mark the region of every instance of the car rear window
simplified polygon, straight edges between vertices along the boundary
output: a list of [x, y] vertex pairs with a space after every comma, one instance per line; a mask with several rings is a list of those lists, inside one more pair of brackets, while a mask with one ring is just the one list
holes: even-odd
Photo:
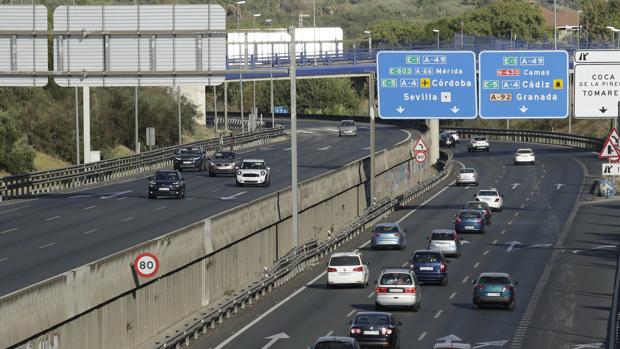
[[341, 126], [346, 127], [351, 127], [355, 126], [355, 123], [350, 121], [343, 121], [342, 123], [341, 121]]
[[459, 213], [459, 217], [462, 218], [481, 218], [480, 213], [476, 212], [466, 211], [468, 212], [463, 212]]
[[518, 150], [517, 153], [520, 154], [530, 154], [533, 152], [530, 150]]
[[477, 194], [480, 196], [498, 196], [497, 192], [493, 191], [481, 191]]
[[240, 167], [243, 169], [265, 169], [265, 164], [262, 162], [243, 162], [242, 166]]
[[317, 343], [314, 347], [314, 349], [354, 349], [353, 345], [349, 343], [337, 342], [319, 342], [321, 343]]
[[201, 149], [199, 148], [181, 148], [178, 152], [178, 154], [182, 155], [195, 154], [201, 154]]
[[413, 258], [414, 262], [421, 263], [436, 263], [441, 261], [441, 259], [440, 255], [436, 253], [431, 253], [425, 252], [423, 253], [416, 253]]
[[431, 236], [431, 240], [448, 240], [452, 241], [455, 239], [453, 233], [432, 233]]
[[486, 141], [486, 138], [484, 137], [477, 137], [473, 139], [476, 141]]
[[336, 257], [331, 257], [329, 265], [332, 266], [356, 266], [361, 264], [360, 261], [359, 257], [355, 256], [338, 256]]
[[234, 159], [234, 154], [232, 153], [215, 153], [213, 157], [215, 159]]
[[176, 181], [178, 180], [178, 176], [174, 173], [158, 172], [160, 173], [156, 173], [155, 178], [155, 180], [170, 181]]
[[390, 319], [387, 314], [358, 314], [355, 319], [353, 323], [356, 325], [390, 325]]
[[470, 209], [475, 209], [482, 210], [486, 209], [486, 207], [485, 203], [479, 202], [470, 202], [465, 205], [465, 208]]
[[464, 168], [466, 169], [462, 169], [458, 172], [461, 173], [475, 173], [475, 171], [476, 170], [472, 169]]
[[403, 273], [386, 273], [381, 276], [380, 284], [383, 285], [412, 285], [413, 281], [411, 275]]
[[394, 225], [395, 226], [376, 226], [374, 230], [375, 233], [398, 233], [399, 231], [398, 226]]
[[495, 277], [485, 276], [480, 278], [478, 282], [484, 284], [502, 284], [502, 285], [511, 283], [509, 279], [505, 277]]

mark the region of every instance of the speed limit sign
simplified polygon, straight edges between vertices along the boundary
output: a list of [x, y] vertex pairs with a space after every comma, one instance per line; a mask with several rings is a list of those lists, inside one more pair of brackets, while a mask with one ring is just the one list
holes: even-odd
[[426, 157], [425, 152], [416, 152], [415, 157], [416, 162], [421, 163], [425, 161], [426, 159]]
[[145, 278], [149, 278], [154, 276], [157, 272], [159, 268], [159, 261], [155, 255], [151, 253], [145, 252], [140, 254], [135, 258], [133, 266], [136, 273], [140, 276]]

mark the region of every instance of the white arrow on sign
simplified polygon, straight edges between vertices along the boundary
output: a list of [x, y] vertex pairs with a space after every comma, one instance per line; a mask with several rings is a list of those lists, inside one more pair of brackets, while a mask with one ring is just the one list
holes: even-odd
[[510, 340], [500, 340], [496, 341], [482, 342], [475, 344], [477, 345], [471, 348], [473, 349], [488, 347], [502, 347]]
[[513, 191], [515, 189], [522, 184], [518, 183], [513, 183], [512, 186]]
[[527, 112], [528, 108], [524, 106], [520, 107], [519, 110], [523, 113]]
[[572, 349], [576, 349], [595, 348], [602, 348], [603, 343], [602, 343], [598, 342], [600, 343], [595, 343], [583, 344], [573, 345]]
[[271, 340], [260, 349], [265, 349], [269, 348], [277, 342], [278, 340], [283, 339], [287, 339], [291, 338], [285, 333], [284, 332], [277, 334], [264, 338]]
[[400, 114], [402, 114], [405, 110], [406, 109], [401, 106], [400, 105], [397, 109], [396, 107], [396, 111]]
[[560, 190], [565, 184], [561, 183], [556, 183], [555, 186], [556, 186], [556, 190]]
[[457, 342], [457, 341], [461, 341], [463, 340], [455, 335], [451, 334], [452, 335], [447, 336], [437, 339], [437, 341], [442, 341], [446, 343]]
[[522, 245], [522, 243], [517, 241], [512, 241], [507, 244], [509, 245], [506, 251], [506, 252], [510, 252], [518, 245]]
[[460, 110], [457, 106], [453, 106], [450, 110], [455, 114], [458, 113], [459, 109]]
[[247, 193], [247, 191], [244, 191], [240, 192], [236, 194], [230, 196], [224, 197], [220, 197], [221, 200], [231, 200], [237, 197], [246, 193]]

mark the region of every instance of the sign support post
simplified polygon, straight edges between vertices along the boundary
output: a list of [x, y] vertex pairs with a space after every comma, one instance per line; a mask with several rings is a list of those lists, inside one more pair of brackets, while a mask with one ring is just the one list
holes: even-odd
[[374, 99], [375, 79], [374, 73], [370, 73], [368, 78], [369, 96], [369, 106], [370, 128], [370, 192], [371, 204], [374, 204], [376, 196], [375, 189], [376, 191], [375, 182], [375, 151], [376, 153], [375, 144], [376, 143], [375, 138], [376, 135], [375, 122]]
[[291, 164], [292, 186], [292, 246], [295, 251], [299, 244], [298, 205], [298, 189], [297, 166], [297, 113], [296, 98], [297, 94], [296, 89], [296, 58], [295, 27], [289, 27], [289, 32], [291, 39], [289, 45], [290, 69], [289, 75], [290, 74], [291, 122]]
[[90, 94], [89, 87], [85, 86], [83, 89], [83, 156], [84, 160], [83, 163], [86, 164], [91, 162], [91, 158], [90, 154], [91, 152], [91, 148], [90, 125]]

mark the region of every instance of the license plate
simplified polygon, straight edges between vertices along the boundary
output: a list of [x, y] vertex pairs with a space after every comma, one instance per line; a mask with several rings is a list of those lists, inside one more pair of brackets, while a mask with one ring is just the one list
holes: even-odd
[[183, 161], [183, 164], [190, 164], [193, 162], [189, 161]]
[[427, 271], [432, 271], [433, 269], [433, 267], [420, 267], [420, 270]]
[[388, 290], [390, 291], [388, 292], [393, 293], [403, 293], [403, 289], [397, 288], [392, 288]]
[[348, 272], [339, 272], [338, 275], [341, 276], [347, 276], [348, 274]]
[[362, 332], [366, 335], [379, 335], [379, 331], [364, 331]]
[[475, 226], [465, 226], [465, 229], [470, 229], [470, 230], [475, 228], [473, 227]]
[[498, 293], [487, 293], [487, 296], [496, 297], [498, 297], [502, 294]]
[[168, 191], [171, 189], [164, 187], [158, 189], [161, 191]]

